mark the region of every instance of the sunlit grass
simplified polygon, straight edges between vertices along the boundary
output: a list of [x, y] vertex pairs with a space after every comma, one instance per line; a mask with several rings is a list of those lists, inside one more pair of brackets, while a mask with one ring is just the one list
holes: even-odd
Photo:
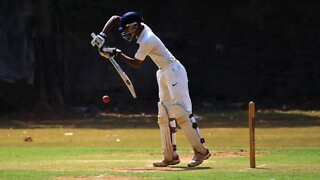
[[[256, 155], [257, 169], [249, 169], [249, 161], [248, 150], [249, 142], [246, 111], [222, 111], [199, 115], [199, 122], [202, 133], [206, 140], [205, 145], [212, 151], [213, 156], [198, 167], [190, 169], [185, 166], [192, 157], [192, 150], [182, 131], [179, 128], [177, 134], [178, 150], [181, 160], [180, 164], [172, 167], [164, 168], [152, 168], [152, 162], [162, 159], [160, 139], [160, 133], [155, 120], [156, 116], [142, 117], [124, 117], [104, 116], [69, 122], [64, 120], [54, 122], [44, 121], [25, 122], [17, 119], [14, 123], [10, 122], [0, 122], [4, 125], [0, 131], [0, 179], [42, 179], [69, 178], [78, 177], [91, 179], [98, 178], [159, 179], [317, 179], [320, 175], [320, 126], [317, 125], [320, 118], [319, 111], [305, 111], [295, 110], [289, 111], [267, 110], [257, 112], [256, 123]], [[31, 137], [32, 141], [28, 142], [24, 141], [25, 137]], [[130, 127], [133, 123], [136, 126]]]

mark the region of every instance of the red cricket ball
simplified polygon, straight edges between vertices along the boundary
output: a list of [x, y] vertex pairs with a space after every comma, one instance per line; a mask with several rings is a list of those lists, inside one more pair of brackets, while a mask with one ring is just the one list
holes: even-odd
[[105, 103], [109, 103], [110, 99], [109, 96], [106, 95], [102, 97], [102, 101]]

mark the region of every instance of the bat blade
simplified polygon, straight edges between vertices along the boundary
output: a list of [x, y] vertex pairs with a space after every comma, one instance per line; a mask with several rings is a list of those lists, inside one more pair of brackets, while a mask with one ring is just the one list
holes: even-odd
[[130, 92], [133, 98], [137, 98], [137, 96], [133, 85], [131, 81], [124, 71], [122, 69], [115, 60], [111, 57], [110, 56], [110, 61], [122, 79], [126, 85]]

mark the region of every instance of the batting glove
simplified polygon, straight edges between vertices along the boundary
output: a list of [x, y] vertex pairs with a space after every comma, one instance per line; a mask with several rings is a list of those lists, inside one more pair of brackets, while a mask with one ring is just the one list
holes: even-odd
[[97, 46], [98, 48], [99, 49], [100, 49], [104, 46], [106, 37], [107, 37], [105, 33], [101, 32], [100, 33], [100, 34], [94, 37], [92, 41], [91, 40], [91, 45], [93, 46]]
[[114, 58], [115, 57], [120, 53], [121, 53], [121, 50], [114, 47], [103, 47], [99, 52], [101, 56], [108, 58], [110, 57]]

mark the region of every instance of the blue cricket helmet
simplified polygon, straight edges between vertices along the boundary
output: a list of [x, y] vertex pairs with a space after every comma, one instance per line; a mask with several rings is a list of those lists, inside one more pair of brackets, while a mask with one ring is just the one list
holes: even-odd
[[124, 32], [123, 31], [127, 25], [131, 24], [132, 23], [140, 23], [144, 21], [142, 16], [137, 12], [133, 11], [129, 11], [131, 12], [128, 12], [122, 15], [121, 19], [121, 23], [119, 29], [120, 32]]

